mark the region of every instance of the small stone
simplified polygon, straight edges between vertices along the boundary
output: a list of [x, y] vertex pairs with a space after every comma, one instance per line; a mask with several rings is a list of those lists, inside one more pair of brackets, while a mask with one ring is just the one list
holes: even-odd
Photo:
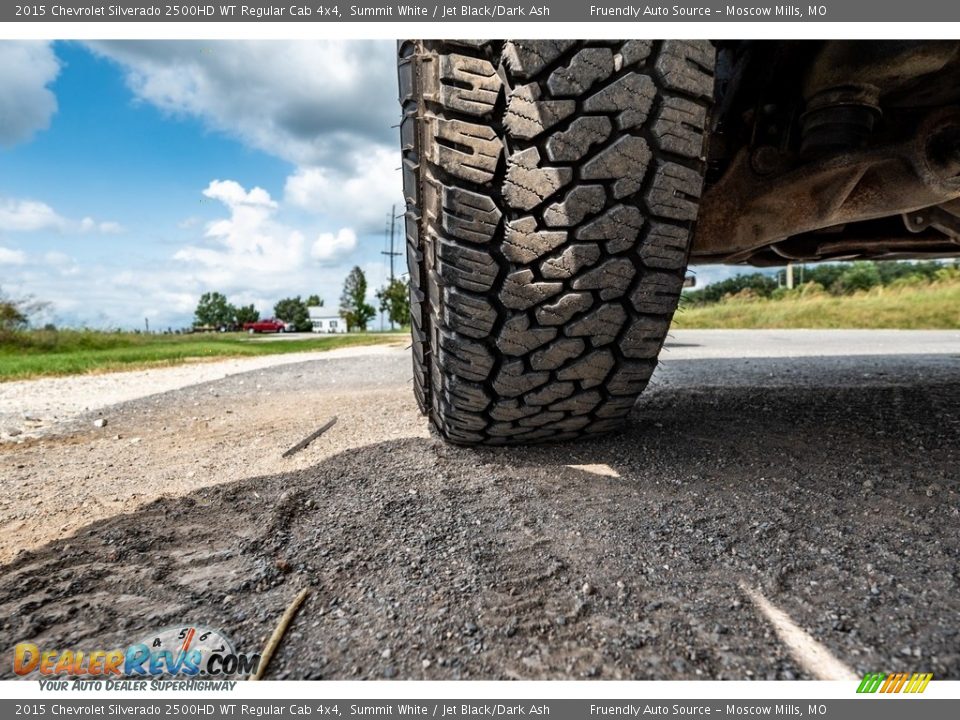
[[17, 428], [6, 428], [5, 433], [10, 437], [14, 437], [18, 436], [22, 434], [21, 430]]
[[384, 659], [388, 659], [391, 657], [392, 653], [390, 648], [387, 648], [382, 651], [381, 656]]
[[397, 671], [395, 667], [391, 665], [386, 667], [383, 671], [383, 676], [388, 679], [394, 678], [397, 674]]
[[422, 664], [423, 669], [427, 669], [432, 665], [431, 660], [427, 659], [423, 659], [421, 664]]
[[98, 418], [93, 423], [95, 427], [100, 428], [106, 427], [108, 424], [108, 420], [105, 418]]
[[589, 583], [584, 583], [582, 587], [582, 593], [587, 596], [594, 594], [595, 590], [593, 586]]

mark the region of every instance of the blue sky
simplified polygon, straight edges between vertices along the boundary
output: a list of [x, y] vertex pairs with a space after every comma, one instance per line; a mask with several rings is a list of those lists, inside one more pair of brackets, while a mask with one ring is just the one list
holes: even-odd
[[393, 202], [402, 210], [395, 125], [398, 118], [392, 42], [222, 42], [0, 43], [0, 287], [11, 296], [31, 295], [52, 302], [49, 319], [69, 325], [140, 327], [147, 316], [153, 328], [188, 326], [196, 300], [204, 290], [221, 290], [237, 303], [254, 302], [266, 316], [280, 296], [319, 293], [335, 310], [344, 276], [354, 264], [366, 270], [372, 293], [384, 280], [384, 225]]
[[[392, 204], [402, 211], [398, 137], [393, 127], [399, 120], [393, 41], [183, 41], [23, 42], [0, 41], [0, 290], [16, 298], [28, 296], [51, 303], [44, 321], [73, 326], [138, 328], [149, 317], [151, 329], [188, 327], [199, 295], [208, 290], [223, 291], [234, 304], [254, 303], [265, 317], [281, 297], [318, 293], [335, 313], [344, 277], [355, 264], [367, 273], [370, 297], [386, 280], [384, 228]], [[738, 268], [699, 268], [698, 286], [735, 273]], [[406, 271], [401, 256], [397, 272]]]

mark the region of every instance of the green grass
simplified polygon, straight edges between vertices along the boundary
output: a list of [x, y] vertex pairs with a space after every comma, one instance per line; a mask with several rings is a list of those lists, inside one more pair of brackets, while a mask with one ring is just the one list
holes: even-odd
[[241, 333], [174, 335], [154, 335], [86, 330], [35, 330], [0, 334], [0, 382], [47, 376], [57, 376], [177, 365], [187, 362], [239, 357], [331, 350], [342, 347], [405, 342], [409, 336], [402, 333], [370, 333], [308, 337], [303, 339], [267, 341]]
[[682, 307], [675, 316], [674, 327], [687, 329], [698, 328], [740, 329], [769, 328], [782, 329], [797, 328], [820, 329], [838, 328], [889, 329], [960, 329], [960, 282], [945, 281], [926, 284], [877, 288], [847, 296], [833, 296], [825, 293], [797, 294], [778, 299], [730, 296], [719, 302], [707, 305]]

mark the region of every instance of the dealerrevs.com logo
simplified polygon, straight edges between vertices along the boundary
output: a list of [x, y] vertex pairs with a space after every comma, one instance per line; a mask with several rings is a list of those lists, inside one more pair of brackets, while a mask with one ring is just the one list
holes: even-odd
[[868, 693], [895, 694], [899, 693], [912, 694], [922, 694], [933, 677], [931, 673], [895, 673], [891, 674], [879, 673], [868, 673], [864, 677], [857, 689], [856, 693]]
[[28, 676], [35, 673], [41, 676], [78, 677], [159, 677], [170, 676], [193, 677], [199, 676], [218, 677], [247, 676], [256, 673], [261, 655], [238, 653], [233, 644], [221, 631], [196, 625], [181, 627], [170, 627], [151, 634], [123, 649], [103, 650], [49, 649], [27, 642], [17, 644], [14, 649], [13, 669], [18, 676]]

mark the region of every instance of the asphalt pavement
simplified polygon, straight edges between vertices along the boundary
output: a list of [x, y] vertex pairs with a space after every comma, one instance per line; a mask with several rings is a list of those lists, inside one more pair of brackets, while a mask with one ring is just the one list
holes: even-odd
[[[27, 639], [51, 646], [113, 647], [158, 628], [188, 622], [220, 628], [244, 649], [258, 650], [299, 588], [311, 591], [267, 672], [273, 678], [558, 678], [641, 679], [849, 678], [865, 672], [926, 671], [938, 678], [960, 678], [960, 333], [861, 331], [685, 331], [672, 333], [653, 381], [622, 432], [597, 440], [532, 448], [471, 449], [451, 447], [432, 437], [413, 406], [409, 357], [400, 351], [263, 368], [97, 410], [110, 424], [96, 429], [87, 415], [20, 445], [0, 447], [4, 496], [0, 509], [0, 546], [8, 559], [0, 574], [0, 627], [9, 643]], [[280, 455], [334, 416], [337, 423], [290, 459]]]

